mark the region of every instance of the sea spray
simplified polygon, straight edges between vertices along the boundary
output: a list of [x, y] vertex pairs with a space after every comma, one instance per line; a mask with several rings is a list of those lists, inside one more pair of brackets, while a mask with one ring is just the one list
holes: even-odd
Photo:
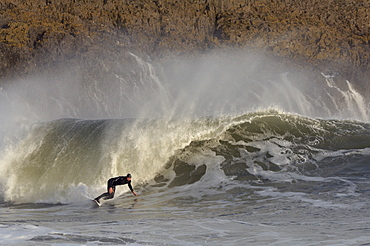
[[199, 56], [160, 61], [156, 66], [160, 67], [162, 71], [158, 75], [162, 83], [171, 96], [170, 100], [177, 115], [213, 116], [239, 114], [260, 109], [265, 109], [273, 106], [284, 111], [303, 115], [315, 118], [326, 118], [368, 120], [368, 113], [366, 96], [358, 92], [350, 81], [346, 81], [347, 88], [341, 88], [336, 85], [338, 79], [334, 75], [330, 77], [314, 76], [303, 69], [277, 65], [275, 60], [269, 59], [259, 53], [244, 50], [241, 52], [229, 51], [229, 53], [223, 52], [210, 53]]
[[[351, 83], [346, 79], [347, 90], [343, 90], [338, 86], [336, 84], [334, 79], [335, 75], [326, 74], [322, 73], [325, 78], [327, 86], [333, 90], [327, 90], [327, 97], [331, 99], [332, 102], [335, 107], [334, 107], [333, 111], [337, 111], [336, 116], [337, 117], [339, 116], [343, 118], [351, 118], [360, 119], [365, 121], [369, 121], [369, 113], [367, 109], [364, 96], [354, 89]], [[338, 100], [338, 93], [344, 100]]]
[[[26, 126], [33, 123], [65, 118], [94, 119], [153, 118], [165, 118], [230, 115], [243, 113], [273, 106], [285, 111], [312, 117], [331, 118], [349, 118], [368, 121], [367, 98], [354, 88], [351, 82], [347, 81], [347, 90], [336, 87], [334, 77], [314, 81], [301, 70], [288, 67], [279, 67], [272, 61], [260, 54], [244, 50], [240, 51], [228, 51], [206, 54], [195, 57], [175, 57], [149, 62], [130, 52], [121, 66], [118, 60], [115, 68], [110, 68], [102, 61], [102, 69], [112, 76], [103, 77], [96, 71], [87, 77], [79, 74], [78, 67], [59, 71], [54, 77], [36, 76], [14, 81], [1, 89], [1, 126], [19, 128], [18, 123]], [[8, 131], [2, 127], [2, 132], [13, 132], [17, 130]]]

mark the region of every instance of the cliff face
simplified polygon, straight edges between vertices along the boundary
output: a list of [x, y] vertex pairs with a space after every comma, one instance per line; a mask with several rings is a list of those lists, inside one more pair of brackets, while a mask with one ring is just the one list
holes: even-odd
[[131, 50], [147, 53], [153, 57], [160, 57], [169, 54], [189, 53], [209, 50], [218, 47], [250, 47], [260, 49], [275, 55], [308, 62], [314, 65], [342, 68], [350, 70], [367, 71], [370, 65], [370, 1], [352, 0], [261, 0], [257, 1], [247, 0], [155, 0], [1, 0], [0, 5], [0, 78], [12, 77], [15, 73], [30, 73], [65, 62], [79, 62], [98, 54], [119, 56], [121, 50]]

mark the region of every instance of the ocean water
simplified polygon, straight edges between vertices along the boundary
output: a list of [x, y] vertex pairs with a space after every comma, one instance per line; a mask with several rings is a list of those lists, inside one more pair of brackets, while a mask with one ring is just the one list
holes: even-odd
[[[55, 78], [36, 77], [13, 82], [1, 89], [0, 174], [0, 245], [346, 245], [366, 245], [370, 243], [369, 213], [370, 179], [370, 130], [368, 106], [365, 95], [355, 89], [351, 81], [338, 81], [333, 74], [323, 73], [319, 75], [323, 80], [314, 82], [300, 72], [290, 68], [276, 69], [273, 61], [245, 51], [233, 53], [227, 52], [188, 58], [174, 58], [159, 62], [148, 62], [129, 52], [132, 68], [122, 67], [121, 72], [107, 70], [117, 80], [81, 80], [77, 70]], [[118, 186], [115, 198], [96, 208], [90, 199], [104, 192], [108, 178], [128, 173], [133, 175], [133, 186], [139, 196], [133, 196], [126, 186]]]

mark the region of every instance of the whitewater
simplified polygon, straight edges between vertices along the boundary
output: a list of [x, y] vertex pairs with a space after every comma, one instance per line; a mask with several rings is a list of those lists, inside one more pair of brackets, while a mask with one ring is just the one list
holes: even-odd
[[[102, 70], [110, 76], [106, 78], [81, 73], [77, 67], [59, 71], [53, 76], [33, 76], [4, 84], [0, 91], [0, 245], [349, 245], [367, 245], [370, 240], [369, 232], [370, 136], [368, 100], [354, 85], [352, 81], [338, 79], [336, 72], [323, 71], [313, 79], [306, 70], [277, 65], [277, 61], [255, 52], [244, 50], [228, 50], [193, 56], [171, 57], [156, 61], [127, 52], [125, 61], [113, 68], [101, 61]], [[128, 173], [133, 175], [133, 186], [139, 197], [133, 197], [126, 186], [118, 186], [115, 198], [105, 202], [97, 209], [90, 200], [105, 191], [107, 179]]]

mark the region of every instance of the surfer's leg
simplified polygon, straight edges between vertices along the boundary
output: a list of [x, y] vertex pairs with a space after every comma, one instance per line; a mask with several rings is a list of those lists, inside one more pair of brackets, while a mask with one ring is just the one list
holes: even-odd
[[[93, 200], [95, 200], [99, 202], [100, 199], [106, 200], [108, 199], [112, 199], [114, 196], [115, 191], [115, 187], [108, 187], [108, 192], [104, 193]], [[109, 189], [112, 188], [111, 190]]]
[[114, 197], [115, 191], [115, 186], [111, 187], [108, 188], [108, 193], [107, 191], [108, 195], [107, 194], [106, 198], [104, 198], [105, 200], [108, 199], [112, 199]]
[[100, 199], [105, 198], [105, 197], [111, 195], [107, 192], [105, 193], [104, 193], [94, 199], [95, 200], [99, 202]]

